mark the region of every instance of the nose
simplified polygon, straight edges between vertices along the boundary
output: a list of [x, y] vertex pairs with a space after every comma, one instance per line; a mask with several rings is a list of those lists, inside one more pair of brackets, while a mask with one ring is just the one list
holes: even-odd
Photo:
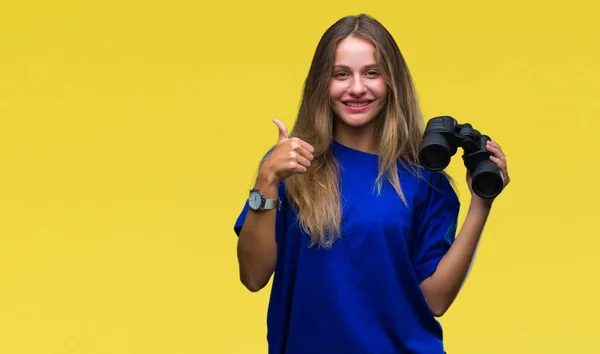
[[353, 78], [349, 84], [349, 86], [348, 90], [351, 95], [356, 96], [360, 96], [364, 95], [367, 91], [367, 86], [363, 80], [361, 76]]

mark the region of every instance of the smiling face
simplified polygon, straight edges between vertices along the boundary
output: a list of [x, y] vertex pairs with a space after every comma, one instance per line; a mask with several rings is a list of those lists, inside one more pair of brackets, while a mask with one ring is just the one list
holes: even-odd
[[371, 127], [374, 120], [380, 113], [385, 106], [387, 94], [387, 86], [381, 71], [376, 60], [374, 45], [369, 41], [351, 36], [342, 40], [337, 47], [329, 89], [332, 110], [335, 115], [337, 129], [358, 129]]

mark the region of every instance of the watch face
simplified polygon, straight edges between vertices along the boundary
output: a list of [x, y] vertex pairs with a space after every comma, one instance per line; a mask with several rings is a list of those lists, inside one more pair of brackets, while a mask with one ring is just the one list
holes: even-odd
[[252, 191], [250, 194], [249, 199], [249, 207], [256, 210], [257, 209], [261, 206], [261, 202], [262, 200], [260, 192], [256, 191]]

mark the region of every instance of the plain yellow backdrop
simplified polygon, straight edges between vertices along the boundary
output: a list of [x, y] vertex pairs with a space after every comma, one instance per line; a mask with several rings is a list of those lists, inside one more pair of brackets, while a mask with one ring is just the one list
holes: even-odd
[[[365, 12], [377, 17], [393, 33], [413, 73], [426, 118], [447, 113], [497, 139], [507, 153], [512, 184], [498, 199], [486, 229], [472, 273], [452, 309], [443, 318], [447, 350], [452, 354], [600, 353], [598, 341], [600, 236], [598, 229], [599, 95], [598, 2], [592, 1], [346, 1], [61, 1], [3, 1], [0, 7], [0, 354], [117, 354], [266, 353], [265, 326], [269, 289], [252, 295], [238, 281], [233, 224], [247, 196], [260, 156], [277, 140], [276, 116], [292, 128], [301, 90], [316, 44], [326, 28], [341, 16]], [[462, 205], [469, 203], [460, 155], [455, 156], [449, 170], [459, 183]]]

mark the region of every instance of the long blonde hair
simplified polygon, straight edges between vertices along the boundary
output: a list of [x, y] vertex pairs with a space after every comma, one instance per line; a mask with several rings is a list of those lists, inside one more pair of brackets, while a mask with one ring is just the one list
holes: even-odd
[[388, 87], [387, 102], [374, 130], [380, 163], [377, 186], [380, 190], [384, 177], [390, 182], [402, 200], [406, 203], [400, 184], [397, 167], [399, 161], [417, 174], [417, 157], [423, 131], [423, 121], [412, 78], [405, 61], [394, 39], [382, 24], [368, 15], [362, 15], [343, 17], [326, 30], [317, 47], [303, 89], [303, 94], [296, 122], [290, 133], [290, 137], [297, 137], [313, 145], [315, 150], [313, 163], [306, 174], [296, 175], [284, 181], [287, 198], [298, 215], [301, 226], [311, 239], [311, 244], [329, 248], [340, 235], [342, 211], [338, 185], [338, 165], [331, 151], [333, 136], [333, 116], [329, 99], [329, 86], [337, 44], [343, 39], [350, 36], [358, 37], [370, 41], [376, 49], [376, 58]]

